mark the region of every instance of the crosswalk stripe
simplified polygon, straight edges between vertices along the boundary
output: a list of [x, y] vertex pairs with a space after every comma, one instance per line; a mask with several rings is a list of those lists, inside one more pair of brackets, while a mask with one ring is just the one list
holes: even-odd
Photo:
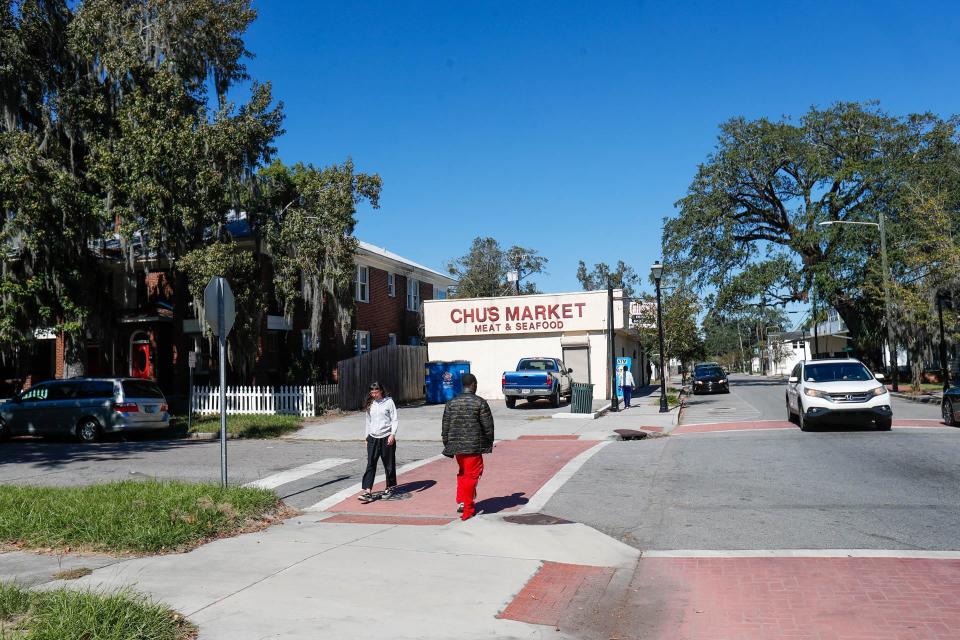
[[249, 483], [243, 486], [267, 489], [271, 489], [332, 468], [344, 464], [357, 461], [354, 459], [329, 458], [321, 460], [273, 474]]

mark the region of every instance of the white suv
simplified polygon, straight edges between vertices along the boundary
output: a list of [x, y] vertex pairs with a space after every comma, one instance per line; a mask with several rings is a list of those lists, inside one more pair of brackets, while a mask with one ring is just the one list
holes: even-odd
[[819, 424], [829, 423], [846, 425], [853, 424], [873, 424], [878, 430], [890, 430], [892, 421], [891, 397], [881, 381], [884, 375], [871, 373], [860, 361], [852, 359], [838, 360], [814, 360], [801, 362], [795, 366], [788, 380], [786, 403], [788, 418], [791, 422], [797, 421], [802, 430], [808, 431]]

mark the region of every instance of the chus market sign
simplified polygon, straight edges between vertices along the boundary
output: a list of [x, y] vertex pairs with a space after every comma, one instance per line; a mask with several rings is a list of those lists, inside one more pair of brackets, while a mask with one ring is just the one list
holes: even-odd
[[[424, 304], [426, 337], [514, 334], [527, 334], [595, 330], [604, 330], [606, 326], [607, 297], [605, 292], [550, 296], [524, 296], [507, 298], [447, 300], [429, 301]], [[623, 304], [618, 300], [615, 304], [615, 318], [622, 316]], [[622, 327], [622, 320], [615, 326]]]

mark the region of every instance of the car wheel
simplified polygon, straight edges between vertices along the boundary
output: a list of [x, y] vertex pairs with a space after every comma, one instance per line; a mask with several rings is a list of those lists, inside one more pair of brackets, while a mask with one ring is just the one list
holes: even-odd
[[881, 418], [875, 420], [875, 426], [877, 430], [882, 431], [887, 431], [891, 430], [892, 424], [892, 418]]
[[516, 404], [516, 398], [514, 397], [506, 397], [505, 400], [506, 408], [511, 409], [515, 408]]
[[949, 426], [957, 426], [957, 422], [955, 418], [954, 408], [950, 399], [944, 399], [942, 406], [942, 414], [944, 423]]
[[88, 443], [93, 443], [99, 440], [101, 431], [99, 423], [94, 419], [90, 418], [86, 418], [77, 426], [76, 435], [81, 442]]
[[798, 403], [798, 423], [801, 431], [807, 432], [812, 431], [812, 427], [806, 420], [804, 416], [804, 411], [802, 405], [802, 403]]
[[786, 405], [787, 421], [791, 423], [796, 423], [796, 419], [792, 410], [789, 403], [789, 399], [787, 397], [786, 401]]
[[560, 404], [560, 391], [558, 387], [550, 398], [551, 406], [553, 408], [559, 408]]

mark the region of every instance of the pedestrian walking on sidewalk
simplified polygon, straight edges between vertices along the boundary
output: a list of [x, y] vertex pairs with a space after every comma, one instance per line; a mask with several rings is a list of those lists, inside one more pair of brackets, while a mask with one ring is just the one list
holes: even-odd
[[492, 452], [494, 440], [494, 420], [488, 404], [484, 399], [477, 396], [477, 378], [473, 374], [467, 373], [462, 376], [463, 392], [448, 402], [444, 410], [442, 421], [442, 439], [444, 446], [443, 455], [457, 459], [458, 467], [456, 497], [462, 520], [466, 520], [475, 515], [475, 501], [477, 485], [483, 471], [483, 454]]
[[633, 390], [635, 386], [635, 381], [631, 371], [625, 366], [622, 369], [620, 378], [621, 380], [621, 386], [625, 408], [630, 408]]
[[[394, 402], [382, 385], [378, 382], [374, 382], [370, 385], [366, 405], [366, 430], [367, 464], [362, 480], [362, 492], [359, 498], [362, 502], [369, 502], [378, 497], [390, 497], [397, 483], [396, 474], [396, 435], [398, 427], [397, 409]], [[378, 460], [382, 460], [386, 478], [386, 490], [379, 496], [375, 496], [372, 492], [378, 464]]]

